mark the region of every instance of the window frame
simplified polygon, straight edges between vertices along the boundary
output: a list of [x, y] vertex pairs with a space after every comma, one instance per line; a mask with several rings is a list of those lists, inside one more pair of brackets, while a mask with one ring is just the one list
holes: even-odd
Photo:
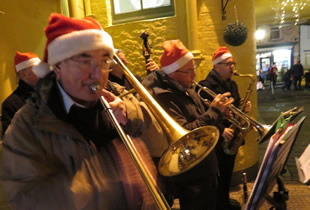
[[174, 0], [170, 0], [171, 4], [172, 5], [167, 6], [163, 6], [161, 7], [144, 9], [132, 12], [125, 13], [119, 14], [115, 14], [114, 5], [114, 0], [111, 0], [112, 16], [112, 24], [116, 24], [130, 22], [144, 20], [158, 18], [175, 16]]

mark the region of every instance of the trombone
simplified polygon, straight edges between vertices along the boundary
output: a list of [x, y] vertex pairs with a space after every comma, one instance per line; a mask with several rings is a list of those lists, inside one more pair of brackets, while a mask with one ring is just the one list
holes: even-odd
[[[185, 129], [174, 121], [155, 100], [138, 80], [122, 62], [118, 56], [114, 55], [113, 61], [119, 64], [125, 75], [135, 90], [140, 96], [155, 117], [161, 125], [169, 140], [169, 146], [160, 159], [158, 169], [160, 174], [164, 176], [174, 176], [182, 173], [192, 168], [204, 159], [214, 148], [219, 138], [219, 130], [214, 126], [204, 126], [191, 131]], [[107, 112], [110, 118], [132, 158], [146, 185], [154, 199], [160, 209], [170, 209], [170, 207], [163, 195], [156, 184], [150, 173], [145, 166], [131, 139], [124, 131], [113, 114], [108, 103], [103, 96], [98, 96], [104, 108]], [[100, 87], [96, 82], [89, 87], [92, 92], [96, 93]]]
[[205, 158], [214, 149], [219, 137], [219, 130], [214, 126], [205, 126], [189, 131], [185, 129], [169, 116], [166, 112], [151, 95], [130, 71], [122, 62], [116, 54], [114, 57], [114, 61], [119, 64], [125, 75], [128, 80], [144, 102], [146, 104], [165, 132], [169, 140], [169, 146], [160, 159], [158, 167], [159, 173], [164, 176], [173, 176], [178, 175], [187, 171], [195, 166]]
[[[100, 103], [101, 101], [102, 105], [110, 118], [120, 137], [126, 147], [140, 174], [142, 178], [150, 192], [152, 196], [159, 208], [163, 210], [166, 209], [170, 209], [170, 207], [164, 196], [161, 192], [159, 188], [156, 184], [151, 174], [147, 168], [143, 165], [143, 161], [141, 157], [137, 151], [131, 139], [124, 131], [114, 115], [109, 104], [106, 99], [102, 96], [99, 95]], [[101, 88], [99, 84], [98, 83], [94, 83], [89, 86], [91, 91], [95, 93]]]

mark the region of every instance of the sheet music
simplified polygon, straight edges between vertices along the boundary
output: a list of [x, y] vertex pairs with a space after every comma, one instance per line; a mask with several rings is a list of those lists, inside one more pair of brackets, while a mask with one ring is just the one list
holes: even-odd
[[297, 169], [299, 177], [300, 182], [310, 185], [310, 143], [299, 158], [295, 158], [296, 162]]
[[303, 117], [296, 125], [292, 124], [288, 124], [284, 132], [281, 135], [278, 130], [270, 139], [259, 171], [254, 184], [252, 192], [246, 205], [246, 210], [253, 210], [257, 209], [262, 204], [263, 200], [263, 196], [271, 191], [274, 186], [276, 182], [276, 178], [280, 173], [283, 168], [289, 152], [297, 136], [297, 134], [303, 122], [306, 117]]

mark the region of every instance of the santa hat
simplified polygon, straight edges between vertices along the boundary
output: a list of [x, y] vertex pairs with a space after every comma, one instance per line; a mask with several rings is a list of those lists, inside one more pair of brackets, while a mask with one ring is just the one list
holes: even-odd
[[160, 58], [160, 62], [162, 69], [166, 75], [172, 73], [180, 68], [193, 59], [193, 55], [183, 44], [180, 40], [170, 40], [168, 41], [163, 42], [162, 46], [164, 50], [163, 54]]
[[232, 54], [227, 47], [219, 47], [215, 52], [212, 57], [212, 62], [213, 66], [228, 58], [233, 57]]
[[17, 51], [15, 56], [14, 63], [16, 72], [18, 72], [26, 68], [31, 67], [32, 67], [33, 72], [39, 77], [41, 78], [43, 77], [50, 72], [48, 65], [43, 62], [41, 62], [40, 58], [35, 53], [29, 52], [22, 53]]
[[85, 18], [70, 18], [56, 13], [52, 13], [49, 19], [48, 25], [45, 29], [45, 33], [47, 38], [47, 41], [45, 49], [44, 61], [48, 62], [48, 64], [53, 65], [59, 62], [86, 51], [93, 50], [102, 49], [106, 49], [109, 53], [112, 58], [114, 50], [112, 39], [110, 35], [102, 29], [101, 25], [95, 20], [89, 17]]

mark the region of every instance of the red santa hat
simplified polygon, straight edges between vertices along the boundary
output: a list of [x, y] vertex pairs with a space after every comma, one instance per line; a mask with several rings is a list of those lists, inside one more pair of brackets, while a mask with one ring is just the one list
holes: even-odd
[[31, 67], [32, 67], [33, 72], [39, 77], [41, 78], [43, 77], [50, 72], [49, 68], [47, 64], [43, 62], [41, 62], [40, 58], [35, 53], [29, 52], [22, 53], [22, 52], [17, 51], [15, 56], [14, 63], [16, 72], [18, 72], [26, 68]]
[[171, 40], [163, 42], [162, 46], [164, 50], [163, 54], [160, 58], [160, 62], [162, 69], [163, 70], [165, 74], [169, 74], [177, 70], [193, 59], [193, 55], [183, 44], [180, 40]]
[[109, 52], [111, 57], [113, 56], [114, 48], [112, 39], [110, 35], [102, 29], [101, 25], [97, 21], [93, 19], [88, 17], [84, 18], [70, 18], [56, 13], [52, 13], [49, 19], [48, 25], [45, 29], [45, 33], [47, 38], [47, 41], [45, 50], [44, 61], [48, 62], [48, 64], [53, 65], [59, 62], [86, 51], [93, 50], [101, 49], [105, 49]]
[[212, 57], [212, 62], [213, 66], [228, 58], [233, 57], [232, 54], [227, 47], [219, 47], [215, 52]]

